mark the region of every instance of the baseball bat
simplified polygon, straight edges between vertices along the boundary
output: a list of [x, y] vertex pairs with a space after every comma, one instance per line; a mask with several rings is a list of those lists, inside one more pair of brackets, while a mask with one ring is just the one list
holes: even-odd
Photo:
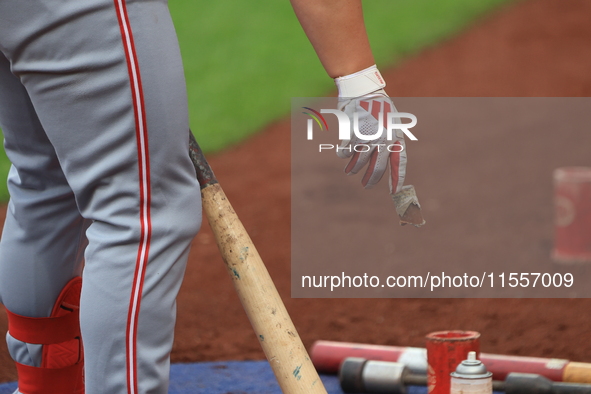
[[264, 264], [246, 230], [232, 207], [191, 132], [189, 153], [196, 170], [197, 177], [201, 185], [201, 193], [203, 208], [213, 232], [224, 262], [246, 313], [283, 393], [287, 394], [316, 393], [326, 393], [324, 386], [300, 338]]

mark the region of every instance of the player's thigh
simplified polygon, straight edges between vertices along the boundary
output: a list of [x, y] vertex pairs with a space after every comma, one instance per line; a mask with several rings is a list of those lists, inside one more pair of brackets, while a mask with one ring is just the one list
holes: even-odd
[[[46, 13], [32, 10], [27, 23], [37, 27], [25, 29], [16, 24], [8, 34], [20, 36], [18, 42], [8, 40], [13, 58], [13, 69], [25, 85], [45, 130], [54, 146], [69, 183], [77, 196], [81, 211], [87, 217], [101, 220], [113, 216], [114, 212], [101, 212], [102, 206], [93, 205], [92, 198], [101, 199], [106, 194], [137, 205], [132, 188], [137, 186], [137, 181], [128, 178], [138, 176], [138, 149], [148, 148], [154, 197], [174, 202], [186, 195], [186, 188], [195, 190], [194, 171], [186, 153], [188, 149], [188, 124], [187, 103], [182, 64], [174, 30], [165, 1], [114, 1], [80, 0], [75, 2], [60, 2], [52, 11], [57, 22], [48, 22]], [[0, 36], [6, 32], [0, 26]], [[130, 18], [124, 19], [124, 10]], [[46, 4], [54, 1], [37, 1]]]

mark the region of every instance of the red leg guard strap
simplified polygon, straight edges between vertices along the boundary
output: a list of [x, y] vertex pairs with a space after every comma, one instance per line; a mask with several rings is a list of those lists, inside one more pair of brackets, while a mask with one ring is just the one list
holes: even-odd
[[8, 317], [8, 322], [9, 332], [12, 337], [23, 342], [34, 344], [54, 344], [64, 342], [80, 336], [79, 321], [79, 311], [75, 310], [68, 314], [60, 317], [39, 318], [33, 318], [21, 316], [6, 310]]
[[46, 368], [38, 368], [16, 363], [17, 370], [19, 377], [18, 385], [20, 393], [27, 394], [62, 394], [66, 393], [79, 394], [84, 394], [84, 388], [80, 386], [78, 377], [82, 375], [83, 364], [79, 363], [68, 367], [56, 369]]
[[80, 277], [75, 277], [66, 284], [56, 301], [50, 317], [36, 318], [22, 316], [6, 310], [8, 317], [8, 330], [11, 336], [18, 340], [26, 343], [47, 345], [65, 342], [80, 337], [79, 318], [79, 303], [82, 280]]

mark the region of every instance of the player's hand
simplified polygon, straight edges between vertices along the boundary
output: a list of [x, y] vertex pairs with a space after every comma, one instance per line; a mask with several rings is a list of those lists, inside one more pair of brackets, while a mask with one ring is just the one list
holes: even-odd
[[[345, 169], [346, 174], [355, 174], [366, 166], [365, 173], [361, 180], [363, 186], [368, 189], [379, 182], [388, 168], [390, 169], [389, 185], [391, 194], [398, 192], [403, 186], [406, 168], [406, 154], [404, 136], [403, 132], [397, 128], [394, 132], [392, 141], [387, 139], [387, 124], [388, 114], [397, 111], [393, 103], [384, 90], [385, 83], [376, 67], [373, 66], [357, 73], [335, 79], [339, 92], [338, 109], [346, 113], [351, 121], [350, 140], [344, 140], [340, 143], [337, 153], [339, 157], [350, 159]], [[358, 133], [368, 138], [362, 138], [353, 131], [356, 124], [358, 125]], [[382, 129], [381, 137], [375, 138], [381, 125]], [[400, 119], [394, 118], [394, 123], [400, 123]], [[358, 121], [354, 120], [356, 115]]]

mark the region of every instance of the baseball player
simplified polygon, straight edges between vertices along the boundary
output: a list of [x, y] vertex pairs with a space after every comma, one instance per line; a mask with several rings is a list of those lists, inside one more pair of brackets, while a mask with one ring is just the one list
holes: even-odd
[[[0, 244], [0, 299], [8, 315], [7, 345], [18, 372], [18, 393], [164, 394], [168, 391], [169, 357], [172, 345], [176, 308], [175, 301], [184, 273], [190, 243], [201, 225], [199, 187], [188, 153], [188, 118], [184, 77], [177, 40], [165, 0], [0, 0], [0, 125], [5, 135], [5, 150], [12, 163], [7, 185], [11, 196]], [[292, 0], [293, 6], [330, 76], [338, 78], [340, 91], [360, 96], [382, 94], [383, 82], [373, 64], [358, 0]], [[381, 164], [369, 173], [383, 172], [382, 159]]]

